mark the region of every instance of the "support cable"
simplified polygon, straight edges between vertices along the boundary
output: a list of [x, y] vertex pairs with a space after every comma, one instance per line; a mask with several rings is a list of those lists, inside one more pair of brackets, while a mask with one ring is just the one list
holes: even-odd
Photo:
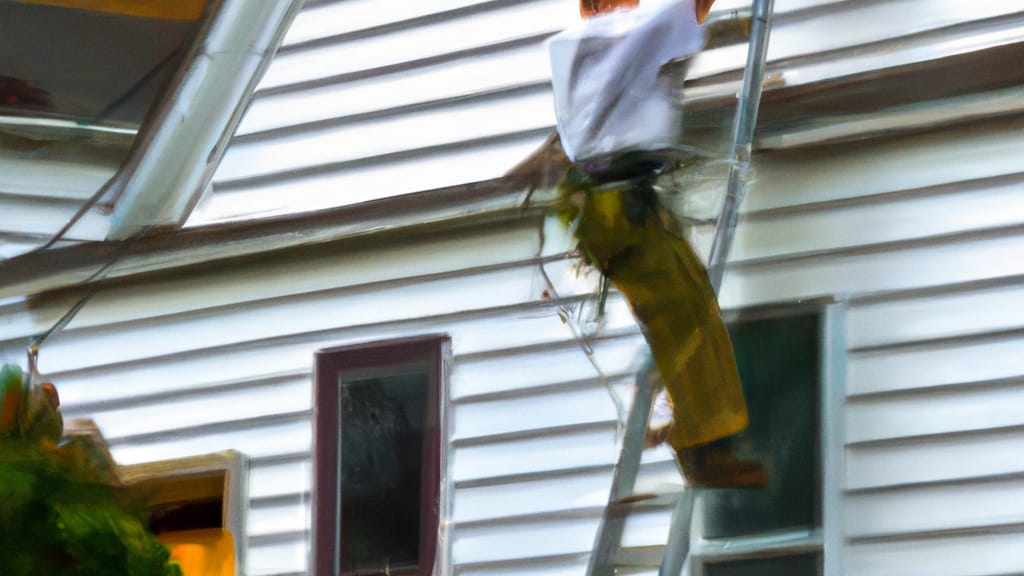
[[[109, 117], [115, 110], [134, 96], [151, 82], [160, 72], [180, 55], [183, 48], [179, 46], [158, 62], [119, 96], [93, 117], [79, 123], [84, 126], [92, 125]], [[123, 181], [124, 166], [122, 166], [94, 193], [85, 201], [65, 224], [43, 244], [33, 249], [30, 253], [40, 252], [50, 248], [66, 236], [69, 231], [118, 183]]]
[[31, 339], [27, 349], [28, 372], [32, 381], [36, 380], [39, 374], [38, 367], [38, 358], [40, 349], [50, 337], [64, 329], [99, 290], [99, 281], [103, 279], [115, 263], [119, 261], [132, 246], [148, 231], [148, 227], [141, 230], [131, 237], [122, 241], [106, 263], [86, 279], [83, 283], [90, 285], [85, 294], [47, 330]]

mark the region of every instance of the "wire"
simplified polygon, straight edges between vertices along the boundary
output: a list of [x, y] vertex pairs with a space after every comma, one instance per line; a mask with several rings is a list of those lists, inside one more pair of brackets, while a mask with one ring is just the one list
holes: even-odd
[[27, 350], [28, 366], [30, 377], [33, 381], [39, 373], [38, 368], [38, 358], [41, 347], [52, 335], [64, 329], [99, 290], [99, 281], [103, 279], [112, 266], [123, 257], [126, 252], [150, 229], [147, 227], [121, 242], [109, 260], [95, 272], [86, 279], [82, 284], [90, 284], [89, 290], [64, 314], [47, 330], [30, 341]]
[[[182, 46], [178, 46], [136, 81], [123, 93], [90, 119], [79, 122], [82, 127], [92, 125], [108, 117], [121, 105], [137, 93], [182, 52]], [[50, 248], [64, 237], [95, 205], [114, 185], [116, 180], [120, 177], [124, 164], [103, 184], [47, 242], [29, 252], [34, 253], [46, 250]]]
[[[540, 239], [540, 244], [537, 255], [538, 269], [545, 283], [549, 299], [555, 303], [560, 317], [570, 329], [574, 340], [597, 374], [599, 380], [606, 389], [613, 404], [616, 412], [617, 432], [621, 432], [626, 423], [626, 410], [623, 402], [596, 360], [593, 347], [589, 341], [584, 331], [577, 323], [571, 312], [563, 305], [554, 283], [544, 267], [545, 259], [542, 255], [545, 240], [544, 227], [544, 218], [542, 218], [538, 227]], [[578, 258], [578, 254], [566, 253], [565, 258]], [[603, 309], [603, 302], [598, 304]], [[599, 290], [598, 298], [602, 297]]]
[[67, 223], [66, 223], [47, 241], [43, 244], [35, 248], [27, 253], [31, 254], [47, 250], [63, 238], [72, 227], [78, 223], [81, 219], [112, 186], [114, 181], [120, 174], [120, 170], [113, 175], [80, 207]]

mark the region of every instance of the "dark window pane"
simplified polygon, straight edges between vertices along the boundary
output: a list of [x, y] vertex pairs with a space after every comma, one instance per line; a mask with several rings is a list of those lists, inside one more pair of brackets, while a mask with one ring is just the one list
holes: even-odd
[[340, 417], [341, 507], [341, 570], [365, 572], [414, 566], [418, 563], [424, 421], [428, 394], [428, 375], [422, 373], [345, 381], [341, 382], [339, 413]]
[[705, 564], [705, 576], [819, 576], [821, 572], [820, 554], [805, 554], [807, 555], [786, 556], [714, 563]]
[[756, 489], [709, 490], [705, 500], [705, 538], [738, 536], [789, 528], [813, 528], [820, 524], [819, 389], [819, 317], [816, 313], [803, 315], [735, 322], [730, 330], [750, 415], [750, 427], [739, 436], [737, 443], [740, 456], [759, 459], [767, 465], [770, 475], [768, 487]]

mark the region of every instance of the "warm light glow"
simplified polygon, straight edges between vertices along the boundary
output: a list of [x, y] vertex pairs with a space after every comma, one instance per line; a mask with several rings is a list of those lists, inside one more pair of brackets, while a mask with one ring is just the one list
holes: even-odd
[[171, 0], [140, 2], [136, 0], [21, 0], [24, 2], [60, 6], [78, 9], [140, 17], [179, 20], [196, 20], [201, 16], [206, 4], [206, 0]]
[[235, 569], [234, 539], [230, 532], [220, 529], [204, 529], [160, 534], [157, 538], [171, 549], [171, 559], [179, 564], [184, 576], [234, 576]]

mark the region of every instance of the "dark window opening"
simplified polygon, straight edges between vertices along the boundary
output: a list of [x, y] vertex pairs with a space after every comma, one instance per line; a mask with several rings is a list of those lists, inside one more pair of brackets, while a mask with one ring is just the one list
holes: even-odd
[[223, 528], [223, 501], [219, 499], [209, 499], [177, 504], [168, 505], [157, 509], [151, 514], [149, 526], [151, 531], [156, 534], [180, 531], [219, 528]]
[[824, 404], [835, 402], [836, 392], [827, 390], [836, 372], [835, 357], [827, 351], [837, 344], [835, 312], [816, 304], [802, 304], [789, 307], [768, 307], [738, 312], [728, 324], [750, 417], [750, 426], [733, 441], [740, 459], [755, 459], [765, 464], [769, 482], [760, 488], [705, 490], [694, 511], [700, 515], [691, 551], [691, 571], [702, 576], [822, 576], [825, 571], [824, 527], [826, 523], [824, 504], [826, 471], [823, 455], [826, 440], [833, 450], [835, 408]]
[[812, 530], [821, 525], [821, 475], [819, 407], [820, 401], [820, 315], [815, 312], [781, 317], [743, 320], [731, 323], [730, 330], [750, 416], [750, 426], [738, 437], [739, 456], [765, 462], [770, 474], [768, 485], [762, 489], [712, 490], [705, 496], [705, 523], [703, 537], [710, 539], [762, 534], [793, 529]]
[[743, 560], [733, 560], [721, 562], [709, 563], [705, 566], [705, 576], [819, 576], [822, 572], [822, 560], [820, 554], [803, 554], [799, 555], [771, 557]]
[[388, 341], [322, 351], [316, 356], [315, 469], [316, 476], [314, 518], [315, 572], [316, 576], [409, 575], [431, 574], [434, 562], [439, 511], [440, 461], [440, 391], [449, 348], [448, 337], [433, 336], [408, 340]]
[[184, 531], [220, 528], [225, 528], [225, 500], [229, 474], [226, 469], [204, 470], [197, 472], [179, 469], [179, 471], [166, 474], [156, 475], [133, 482], [133, 489], [147, 495], [152, 507], [149, 512], [148, 519], [149, 528], [156, 534]]
[[420, 495], [422, 488], [422, 464], [428, 376], [421, 373], [415, 374], [340, 382], [341, 390], [340, 410], [341, 514], [341, 552], [339, 559], [342, 572], [379, 571], [416, 566], [419, 558]]

